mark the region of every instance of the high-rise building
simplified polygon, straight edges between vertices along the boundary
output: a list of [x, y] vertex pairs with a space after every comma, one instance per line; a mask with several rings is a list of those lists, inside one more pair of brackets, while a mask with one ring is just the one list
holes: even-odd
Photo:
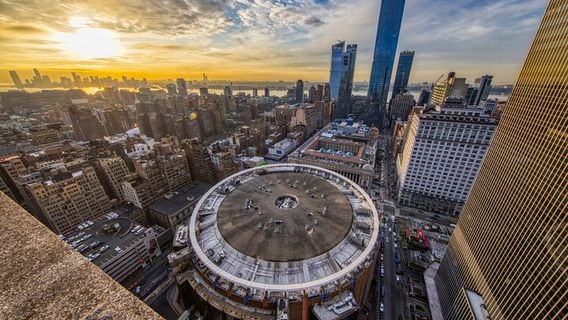
[[166, 86], [167, 92], [169, 96], [173, 96], [177, 95], [176, 85], [172, 83], [168, 83]]
[[489, 75], [485, 75], [481, 77], [481, 79], [478, 90], [474, 103], [475, 105], [479, 105], [482, 100], [486, 100], [488, 98], [490, 90], [491, 90], [491, 84], [493, 76]]
[[343, 53], [345, 49], [345, 41], [341, 41], [331, 46], [331, 65], [329, 81], [330, 85], [330, 95], [332, 100], [337, 101], [339, 96], [339, 91], [342, 73], [343, 67]]
[[201, 143], [199, 139], [194, 138], [182, 141], [182, 146], [187, 156], [192, 179], [208, 183], [213, 183], [217, 181], [215, 167], [206, 146]]
[[391, 99], [390, 106], [390, 116], [391, 120], [400, 120], [404, 121], [408, 120], [408, 117], [412, 109], [416, 104], [414, 97], [411, 93], [405, 93], [401, 92], [395, 96]]
[[406, 50], [401, 52], [400, 51], [395, 80], [393, 87], [392, 98], [401, 92], [405, 91], [408, 85], [411, 70], [415, 52]]
[[61, 234], [69, 231], [79, 224], [89, 219], [93, 219], [109, 211], [111, 207], [110, 198], [106, 195], [93, 167], [88, 166], [78, 169], [70, 170], [58, 173], [45, 180], [27, 185], [26, 189], [30, 196], [29, 200], [35, 202], [28, 207], [33, 209], [33, 214], [41, 221], [46, 222], [48, 227], [55, 232]]
[[264, 97], [270, 97], [269, 88], [267, 87], [265, 87], [264, 92]]
[[568, 19], [568, 0], [550, 0], [548, 6], [511, 95], [494, 138], [451, 238], [444, 257], [434, 278], [444, 320], [477, 319], [473, 312], [482, 311], [489, 315], [484, 319], [538, 319], [559, 320], [568, 318], [566, 251], [568, 247], [566, 203], [568, 196], [567, 162], [568, 146], [568, 99], [565, 88], [568, 84], [565, 72], [568, 65]]
[[465, 78], [456, 78], [454, 72], [450, 72], [447, 77], [447, 78], [434, 84], [430, 98], [430, 103], [438, 107], [444, 104], [448, 97], [458, 97], [465, 98], [467, 95], [468, 86], [465, 82]]
[[176, 80], [178, 93], [181, 96], [187, 96], [188, 94], [187, 85], [186, 80], [182, 78], [179, 78]]
[[386, 104], [397, 46], [403, 15], [405, 0], [382, 0], [380, 8], [373, 59], [368, 91], [368, 98], [374, 106], [379, 108], [379, 123], [382, 123], [386, 113]]
[[130, 173], [123, 159], [117, 156], [112, 156], [114, 157], [98, 158], [97, 160], [95, 168], [98, 174], [99, 178], [105, 190], [111, 199], [115, 199], [119, 202], [124, 201], [124, 192], [122, 186], [125, 177], [130, 174]]
[[23, 83], [22, 83], [20, 78], [17, 72], [17, 71], [12, 70], [10, 71], [9, 71], [11, 78], [13, 82], [16, 87], [16, 88], [21, 89], [23, 88]]
[[335, 118], [346, 118], [351, 110], [351, 97], [353, 86], [353, 82], [356, 59], [357, 51], [357, 44], [348, 44], [342, 55], [341, 68], [342, 66], [339, 92], [339, 96], [337, 100], [335, 111]]
[[396, 161], [399, 180], [399, 189], [398, 194], [399, 200], [402, 204], [425, 208], [437, 212], [449, 214], [459, 214], [479, 170], [497, 126], [497, 120], [489, 115], [485, 114], [483, 109], [479, 108], [450, 107], [446, 106], [439, 111], [434, 110], [414, 112], [408, 121], [401, 153], [397, 155]]
[[258, 90], [257, 88], [253, 88], [252, 91], [252, 95], [253, 97], [257, 97], [258, 95]]
[[74, 133], [76, 139], [84, 141], [91, 140], [102, 139], [107, 133], [105, 128], [98, 118], [94, 116], [92, 112], [89, 108], [85, 108], [77, 106], [73, 106], [68, 109], [69, 118], [71, 121]]
[[296, 103], [303, 103], [304, 99], [304, 85], [303, 80], [298, 80], [296, 84], [295, 91], [295, 99]]

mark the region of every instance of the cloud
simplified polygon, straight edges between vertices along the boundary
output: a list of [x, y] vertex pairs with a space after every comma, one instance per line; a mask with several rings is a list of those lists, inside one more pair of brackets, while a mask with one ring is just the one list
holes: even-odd
[[[65, 68], [74, 66], [89, 67], [89, 61], [73, 61], [63, 54], [57, 55], [57, 46], [40, 33], [72, 32], [78, 23], [91, 28], [104, 28], [114, 32], [126, 48], [123, 56], [115, 61], [91, 61], [93, 69], [118, 68], [155, 70], [164, 68], [177, 69], [181, 66], [199, 65], [202, 70], [220, 69], [235, 70], [235, 76], [245, 77], [249, 74], [269, 74], [273, 69], [275, 77], [304, 75], [307, 79], [324, 80], [328, 75], [331, 45], [339, 39], [359, 44], [355, 80], [367, 80], [375, 38], [380, 1], [356, 0], [171, 0], [155, 1], [133, 0], [78, 1], [52, 0], [47, 7], [45, 0], [0, 0], [0, 38], [9, 40], [0, 42], [0, 69], [21, 66], [66, 64]], [[547, 0], [407, 0], [398, 49], [411, 49], [417, 51], [410, 81], [432, 80], [443, 72], [454, 70], [461, 76], [473, 77], [478, 73], [493, 73], [497, 82], [514, 80], [545, 8]]]
[[305, 24], [313, 26], [320, 26], [325, 24], [325, 22], [319, 18], [315, 17], [310, 17], [304, 20], [304, 22]]

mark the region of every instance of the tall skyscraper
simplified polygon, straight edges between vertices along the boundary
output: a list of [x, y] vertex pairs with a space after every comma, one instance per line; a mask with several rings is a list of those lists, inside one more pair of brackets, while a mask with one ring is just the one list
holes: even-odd
[[393, 88], [392, 97], [393, 97], [402, 92], [407, 88], [410, 76], [411, 69], [415, 52], [413, 51], [403, 51], [399, 53], [399, 57], [395, 79]]
[[298, 80], [296, 84], [295, 91], [295, 97], [296, 103], [302, 103], [304, 100], [304, 85], [303, 80]]
[[566, 156], [568, 152], [568, 103], [566, 70], [568, 66], [568, 0], [550, 0], [546, 11], [502, 117], [494, 138], [454, 231], [445, 255], [434, 278], [444, 319], [473, 319], [471, 306], [484, 306], [491, 319], [538, 319], [559, 320], [568, 318], [568, 305], [567, 301], [568, 283], [567, 258], [568, 238], [567, 234], [568, 164]]
[[332, 52], [331, 59], [330, 80], [329, 78], [331, 99], [335, 101], [338, 100], [341, 77], [343, 66], [343, 53], [345, 49], [345, 41], [341, 41], [331, 46], [331, 50]]
[[479, 105], [481, 101], [482, 100], [486, 100], [488, 97], [489, 93], [491, 89], [491, 84], [493, 76], [487, 75], [481, 77], [481, 80], [479, 85], [479, 89], [477, 93], [477, 95], [474, 102], [475, 105]]
[[181, 96], [186, 96], [188, 95], [187, 84], [184, 78], [178, 78], [176, 81], [178, 89], [178, 94]]
[[19, 76], [17, 72], [17, 71], [12, 70], [10, 71], [9, 72], [11, 77], [13, 81], [16, 88], [21, 89], [23, 88], [23, 85]]
[[368, 98], [374, 107], [379, 107], [379, 123], [382, 123], [386, 112], [386, 103], [396, 51], [404, 9], [405, 0], [382, 0], [380, 10], [371, 72], [368, 91]]
[[352, 91], [355, 66], [357, 51], [357, 44], [349, 44], [344, 52], [343, 51], [341, 65], [342, 67], [340, 84], [339, 91], [339, 96], [338, 98], [334, 118], [343, 118], [347, 117], [351, 110], [351, 97]]

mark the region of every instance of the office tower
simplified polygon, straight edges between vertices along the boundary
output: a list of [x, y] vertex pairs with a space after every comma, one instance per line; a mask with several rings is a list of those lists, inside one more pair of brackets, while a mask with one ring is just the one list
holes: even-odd
[[446, 98], [451, 97], [465, 97], [467, 94], [467, 85], [465, 82], [465, 78], [456, 78], [456, 72], [449, 72], [447, 78], [443, 81], [438, 81], [432, 89], [432, 93], [430, 97], [430, 103], [438, 107], [439, 107], [446, 102]]
[[466, 108], [461, 106], [456, 108], [446, 106], [439, 111], [431, 110], [413, 112], [407, 124], [408, 128], [405, 134], [402, 151], [396, 158], [399, 178], [399, 186], [398, 199], [403, 204], [425, 208], [437, 212], [449, 214], [459, 214], [466, 199], [497, 127], [497, 120], [488, 115], [480, 108]]
[[29, 206], [34, 209], [33, 214], [41, 221], [46, 221], [49, 228], [56, 233], [60, 234], [68, 232], [84, 221], [95, 218], [109, 211], [111, 207], [110, 198], [106, 195], [93, 167], [88, 166], [80, 169], [66, 170], [55, 174], [48, 179], [30, 184], [26, 186], [26, 190], [30, 195], [29, 200], [35, 202]]
[[253, 97], [257, 97], [258, 95], [258, 90], [257, 88], [253, 88], [252, 91], [252, 95]]
[[296, 103], [303, 103], [304, 99], [304, 84], [302, 80], [298, 80], [296, 84], [295, 91], [295, 99]]
[[223, 179], [229, 176], [238, 172], [239, 170], [238, 164], [233, 160], [233, 157], [230, 152], [224, 151], [219, 151], [211, 154], [211, 160], [215, 167], [218, 180], [219, 179]]
[[117, 156], [101, 158], [97, 158], [95, 168], [99, 178], [107, 194], [111, 199], [115, 199], [119, 202], [124, 201], [124, 192], [122, 186], [124, 180], [130, 173], [123, 159]]
[[224, 95], [225, 97], [232, 96], [233, 94], [232, 88], [229, 86], [225, 86], [224, 89]]
[[200, 90], [200, 96], [207, 96], [208, 94], [208, 88], [206, 87], [201, 87]]
[[269, 88], [267, 87], [265, 87], [264, 92], [264, 97], [270, 97]]
[[209, 183], [213, 183], [217, 181], [215, 167], [212, 161], [206, 145], [204, 145], [196, 138], [194, 138], [182, 141], [182, 147], [185, 151], [188, 161], [191, 174], [194, 180]]
[[80, 76], [74, 72], [72, 72], [72, 77], [74, 82], [74, 86], [78, 88], [81, 88], [82, 86], [82, 81]]
[[124, 177], [122, 184], [122, 191], [124, 196], [124, 200], [131, 203], [138, 208], [145, 210], [152, 202], [157, 200], [153, 198], [152, 189], [149, 180], [145, 179], [136, 174], [135, 172]]
[[422, 89], [419, 97], [417, 103], [418, 106], [423, 106], [429, 102], [430, 101], [431, 91], [427, 89]]
[[179, 95], [184, 97], [188, 95], [187, 84], [184, 78], [177, 78], [176, 80], [178, 92]]
[[478, 92], [475, 99], [474, 103], [475, 105], [479, 105], [482, 100], [486, 100], [488, 97], [489, 93], [491, 89], [491, 84], [493, 76], [487, 75], [483, 76], [482, 75], [480, 82]]
[[173, 96], [177, 95], [176, 85], [172, 83], [169, 83], [166, 85], [167, 93], [169, 96]]
[[405, 3], [405, 0], [382, 0], [380, 8], [373, 59], [368, 90], [368, 98], [375, 108], [379, 108], [379, 123], [382, 124], [386, 113], [386, 103], [396, 51]]
[[342, 56], [342, 67], [340, 85], [339, 92], [339, 96], [336, 105], [335, 113], [334, 118], [346, 118], [351, 111], [351, 98], [352, 90], [357, 51], [357, 44], [348, 44]]
[[475, 87], [471, 86], [473, 87], [468, 87], [466, 95], [464, 100], [464, 104], [469, 105], [475, 105], [475, 101], [479, 91], [479, 87]]
[[180, 187], [191, 182], [192, 180], [186, 155], [183, 151], [174, 150], [172, 145], [167, 143], [157, 143], [152, 147], [154, 148], [155, 158], [163, 178], [166, 184], [168, 192], [171, 192]]
[[17, 72], [17, 71], [12, 70], [10, 71], [9, 71], [11, 78], [13, 82], [16, 87], [16, 88], [21, 89], [23, 88], [23, 83], [22, 83], [20, 78]]
[[309, 88], [308, 93], [308, 102], [313, 103], [315, 101], [316, 101], [317, 94], [317, 90], [316, 86], [313, 85]]
[[408, 85], [412, 65], [415, 52], [413, 51], [403, 51], [399, 53], [399, 57], [395, 79], [393, 89], [392, 98], [401, 92], [405, 91]]
[[452, 236], [444, 257], [434, 278], [444, 320], [474, 319], [472, 312], [484, 311], [492, 320], [511, 319], [536, 319], [559, 320], [568, 318], [567, 248], [568, 248], [567, 226], [568, 164], [566, 156], [568, 152], [568, 104], [566, 70], [568, 66], [568, 40], [568, 0], [550, 0], [548, 6], [502, 117], [496, 133]]
[[33, 69], [34, 75], [32, 79], [32, 84], [37, 87], [41, 87], [43, 83], [43, 78], [41, 74], [38, 69], [35, 68]]
[[401, 92], [392, 98], [390, 105], [390, 116], [391, 120], [400, 120], [404, 121], [408, 120], [408, 117], [412, 109], [416, 104], [414, 97], [411, 93], [405, 93]]
[[332, 100], [337, 101], [339, 96], [339, 91], [342, 73], [343, 67], [343, 53], [345, 49], [345, 41], [341, 41], [331, 46], [331, 65], [329, 81], [330, 85], [330, 95]]
[[69, 117], [70, 118], [75, 136], [76, 139], [83, 141], [102, 139], [107, 133], [105, 128], [99, 120], [98, 118], [93, 115], [91, 111], [87, 108], [83, 108], [75, 106], [73, 106], [68, 109]]
[[0, 191], [3, 191], [15, 201], [21, 204], [24, 200], [20, 184], [20, 178], [28, 173], [28, 171], [22, 160], [20, 156], [8, 156], [0, 159], [0, 176], [1, 184], [7, 188]]

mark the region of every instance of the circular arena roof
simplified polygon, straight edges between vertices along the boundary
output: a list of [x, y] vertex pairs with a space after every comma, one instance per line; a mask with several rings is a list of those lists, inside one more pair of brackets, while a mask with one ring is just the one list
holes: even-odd
[[217, 214], [217, 226], [223, 238], [236, 250], [246, 255], [269, 261], [295, 261], [308, 259], [325, 253], [345, 239], [351, 227], [354, 214], [348, 198], [334, 185], [322, 177], [293, 172], [278, 172], [259, 176], [236, 186], [234, 190], [223, 199]]
[[207, 276], [220, 287], [237, 285], [237, 287], [263, 291], [285, 291], [293, 294], [302, 290], [318, 290], [322, 287], [334, 287], [339, 283], [344, 283], [370, 265], [376, 252], [379, 227], [378, 214], [369, 196], [357, 185], [339, 174], [319, 167], [294, 164], [276, 164], [242, 171], [225, 179], [210, 189], [198, 202], [190, 219], [190, 245], [194, 252], [194, 260], [200, 269], [208, 269]]

